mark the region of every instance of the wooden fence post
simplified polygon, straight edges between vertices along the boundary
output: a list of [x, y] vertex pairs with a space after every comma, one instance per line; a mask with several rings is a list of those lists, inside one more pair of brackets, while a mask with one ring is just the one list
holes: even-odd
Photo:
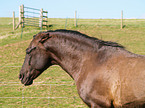
[[65, 24], [65, 30], [67, 27], [67, 19], [66, 17]]
[[77, 11], [75, 11], [75, 15], [74, 24], [76, 28], [77, 26]]
[[44, 25], [44, 28], [48, 29], [48, 24], [47, 26], [48, 18], [48, 12], [46, 11], [41, 11], [43, 12], [42, 15], [42, 22], [43, 20], [42, 25], [42, 29], [43, 27]]
[[15, 29], [15, 12], [13, 10], [13, 32]]
[[123, 9], [121, 12], [121, 29], [123, 29]]
[[46, 12], [45, 15], [46, 13], [45, 24], [46, 25], [45, 28], [49, 27], [48, 26], [48, 12], [46, 10]]
[[22, 17], [21, 12], [21, 6], [19, 6], [19, 24], [18, 25], [20, 29], [21, 27], [21, 15]]
[[42, 30], [43, 22], [43, 8], [41, 9], [40, 20], [40, 25], [39, 25], [41, 30]]
[[21, 10], [21, 15], [22, 27], [24, 27], [24, 5], [21, 6], [22, 10], [21, 8], [22, 12]]

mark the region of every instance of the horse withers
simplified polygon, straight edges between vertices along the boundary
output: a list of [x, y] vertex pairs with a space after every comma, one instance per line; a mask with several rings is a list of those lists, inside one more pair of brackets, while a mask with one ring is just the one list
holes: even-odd
[[41, 73], [51, 66], [55, 64], [59, 65], [64, 70], [73, 78], [76, 84], [79, 96], [89, 107], [94, 108], [118, 108], [116, 107], [123, 108], [145, 108], [145, 56], [141, 55], [134, 54], [128, 51], [122, 46], [117, 43], [113, 42], [100, 40], [96, 38], [88, 36], [79, 32], [70, 30], [57, 30], [53, 31], [41, 32], [35, 35], [29, 46], [26, 50], [26, 55], [24, 63], [20, 72], [19, 78], [24, 85], [28, 85], [32, 84], [34, 79], [38, 77]]

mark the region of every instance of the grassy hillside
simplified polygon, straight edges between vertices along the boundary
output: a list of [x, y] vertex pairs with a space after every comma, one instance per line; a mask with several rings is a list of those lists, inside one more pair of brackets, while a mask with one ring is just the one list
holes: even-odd
[[[25, 55], [25, 50], [28, 46], [33, 36], [39, 32], [40, 32], [40, 28], [30, 27], [26, 26], [23, 30], [23, 36], [21, 40], [21, 30], [20, 28], [14, 31], [12, 29], [12, 18], [0, 18], [0, 106], [5, 108], [9, 107], [13, 108], [14, 107], [25, 107], [29, 108], [34, 107], [39, 107], [60, 108], [68, 107], [71, 108], [80, 108], [85, 106], [79, 98], [77, 94], [76, 88], [73, 81], [61, 68], [57, 66], [53, 66], [45, 71], [42, 75], [37, 78], [32, 86], [24, 87], [23, 86], [18, 79], [18, 75], [21, 67], [16, 67], [22, 65]], [[67, 19], [67, 24], [66, 29], [77, 30], [90, 36], [96, 37], [104, 40], [117, 42], [125, 46], [127, 50], [139, 54], [145, 54], [145, 19], [125, 19], [124, 21], [125, 29], [120, 29], [120, 19], [78, 19], [78, 27], [74, 27], [74, 19]], [[48, 23], [52, 26], [48, 28], [50, 30], [61, 29], [65, 28], [66, 19], [62, 19], [56, 18], [58, 19], [48, 19]], [[55, 98], [48, 98], [53, 97]]]

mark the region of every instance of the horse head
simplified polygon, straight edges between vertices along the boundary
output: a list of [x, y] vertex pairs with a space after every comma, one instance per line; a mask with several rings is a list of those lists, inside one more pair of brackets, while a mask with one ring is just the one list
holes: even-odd
[[24, 62], [20, 72], [19, 78], [24, 85], [30, 85], [32, 84], [34, 79], [37, 77], [45, 70], [50, 66], [52, 65], [51, 62], [50, 52], [45, 48], [43, 44], [44, 44], [44, 42], [50, 38], [49, 34], [46, 32], [41, 32], [43, 33], [38, 33], [31, 42], [29, 46], [26, 50], [26, 54]]

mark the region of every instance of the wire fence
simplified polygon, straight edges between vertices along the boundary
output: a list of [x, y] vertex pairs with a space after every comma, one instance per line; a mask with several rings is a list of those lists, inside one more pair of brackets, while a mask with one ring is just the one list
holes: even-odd
[[[39, 82], [33, 82], [35, 83], [31, 85], [33, 86], [23, 86], [18, 79], [16, 75], [18, 72], [17, 73], [12, 75], [11, 72], [11, 71], [14, 72], [13, 68], [17, 69], [18, 67], [20, 69], [21, 66], [0, 66], [1, 71], [2, 73], [4, 69], [8, 73], [4, 73], [3, 76], [0, 77], [1, 81], [0, 82], [0, 108], [2, 105], [2, 108], [5, 107], [13, 108], [14, 107], [18, 107], [23, 108], [27, 107], [27, 108], [31, 107], [36, 108], [40, 107], [47, 108], [67, 108], [67, 107], [71, 108], [86, 107], [80, 99], [77, 93], [77, 91], [75, 85], [73, 81], [59, 81]], [[10, 81], [7, 81], [6, 76], [8, 77]], [[14, 77], [13, 79], [11, 78]], [[11, 75], [9, 75], [10, 73]]]

